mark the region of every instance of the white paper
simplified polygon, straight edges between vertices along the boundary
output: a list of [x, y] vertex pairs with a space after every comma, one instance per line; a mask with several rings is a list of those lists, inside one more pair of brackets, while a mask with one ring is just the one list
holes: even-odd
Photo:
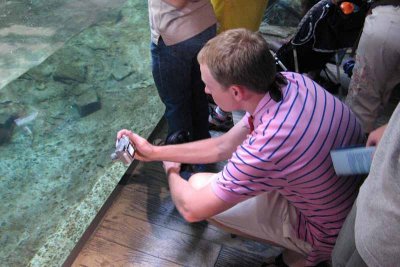
[[373, 155], [375, 151], [375, 147], [349, 147], [345, 148], [335, 149], [330, 152], [333, 163], [334, 168], [337, 175], [348, 175], [365, 174], [369, 173], [372, 161]]

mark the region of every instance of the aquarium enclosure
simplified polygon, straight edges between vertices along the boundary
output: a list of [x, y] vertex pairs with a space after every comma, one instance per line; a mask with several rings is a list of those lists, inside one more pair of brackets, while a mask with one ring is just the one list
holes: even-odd
[[[128, 167], [120, 162], [112, 162], [110, 156], [115, 147], [116, 132], [122, 128], [131, 129], [148, 138], [164, 114], [164, 107], [159, 98], [152, 79], [150, 63], [150, 35], [148, 21], [147, 1], [143, 0], [0, 0], [0, 231], [0, 261], [2, 266], [61, 266], [120, 180]], [[280, 25], [283, 17], [295, 27], [300, 17], [295, 6], [290, 13], [285, 6], [296, 1], [271, 1], [274, 5], [265, 21]], [[285, 32], [275, 28], [264, 27], [264, 31], [272, 31], [273, 35]], [[280, 9], [285, 9], [285, 15], [277, 16]]]
[[128, 168], [120, 163], [111, 161], [110, 155], [115, 147], [116, 132], [123, 127], [133, 129], [144, 136], [148, 136], [162, 116], [164, 108], [159, 99], [151, 77], [149, 47], [149, 32], [147, 10], [147, 1], [137, 0], [89, 1], [67, 0], [1, 0], [0, 5], [0, 222], [0, 257], [2, 266], [60, 266]]

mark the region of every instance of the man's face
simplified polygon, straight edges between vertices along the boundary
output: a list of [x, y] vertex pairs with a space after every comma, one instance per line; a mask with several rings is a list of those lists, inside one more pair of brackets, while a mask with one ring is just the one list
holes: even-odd
[[229, 88], [225, 88], [214, 79], [210, 72], [209, 68], [204, 64], [200, 64], [200, 67], [202, 79], [205, 85], [205, 93], [211, 95], [218, 106], [225, 111], [232, 111], [233, 99], [231, 94], [229, 90]]

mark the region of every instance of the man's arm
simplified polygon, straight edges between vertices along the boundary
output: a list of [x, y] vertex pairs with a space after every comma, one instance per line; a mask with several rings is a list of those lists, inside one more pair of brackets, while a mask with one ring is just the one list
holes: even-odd
[[175, 162], [194, 163], [210, 163], [222, 161], [231, 158], [232, 154], [243, 141], [245, 140], [249, 130], [245, 126], [244, 122], [242, 120], [226, 133], [220, 136], [183, 144], [157, 147], [155, 149], [155, 160], [166, 160]]
[[166, 171], [170, 190], [173, 201], [176, 207], [185, 220], [189, 222], [194, 222], [204, 220], [209, 218], [226, 210], [235, 205], [235, 204], [226, 202], [217, 197], [213, 191], [212, 188], [210, 179], [213, 174], [209, 173], [199, 173], [195, 175], [202, 175], [201, 179], [208, 181], [205, 185], [200, 188], [196, 188], [187, 181], [183, 179], [179, 174], [179, 164], [170, 162], [164, 162], [164, 167]]
[[136, 159], [144, 161], [168, 161], [186, 163], [211, 163], [229, 159], [238, 146], [244, 141], [249, 131], [243, 119], [226, 133], [218, 137], [177, 145], [155, 146], [148, 143], [145, 139], [130, 131], [125, 129], [118, 132], [117, 137], [121, 139], [122, 135], [127, 135], [136, 148], [137, 155]]

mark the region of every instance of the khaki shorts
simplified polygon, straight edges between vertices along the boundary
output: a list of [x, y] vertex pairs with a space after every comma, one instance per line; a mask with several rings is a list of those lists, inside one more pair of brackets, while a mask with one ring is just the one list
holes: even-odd
[[257, 196], [239, 203], [233, 207], [211, 218], [226, 227], [231, 228], [259, 240], [274, 244], [288, 249], [292, 251], [296, 252], [305, 256], [311, 252], [312, 248], [310, 244], [297, 238], [295, 227], [298, 221], [295, 207], [289, 204], [287, 200], [280, 194], [276, 191], [272, 191], [263, 193]]

